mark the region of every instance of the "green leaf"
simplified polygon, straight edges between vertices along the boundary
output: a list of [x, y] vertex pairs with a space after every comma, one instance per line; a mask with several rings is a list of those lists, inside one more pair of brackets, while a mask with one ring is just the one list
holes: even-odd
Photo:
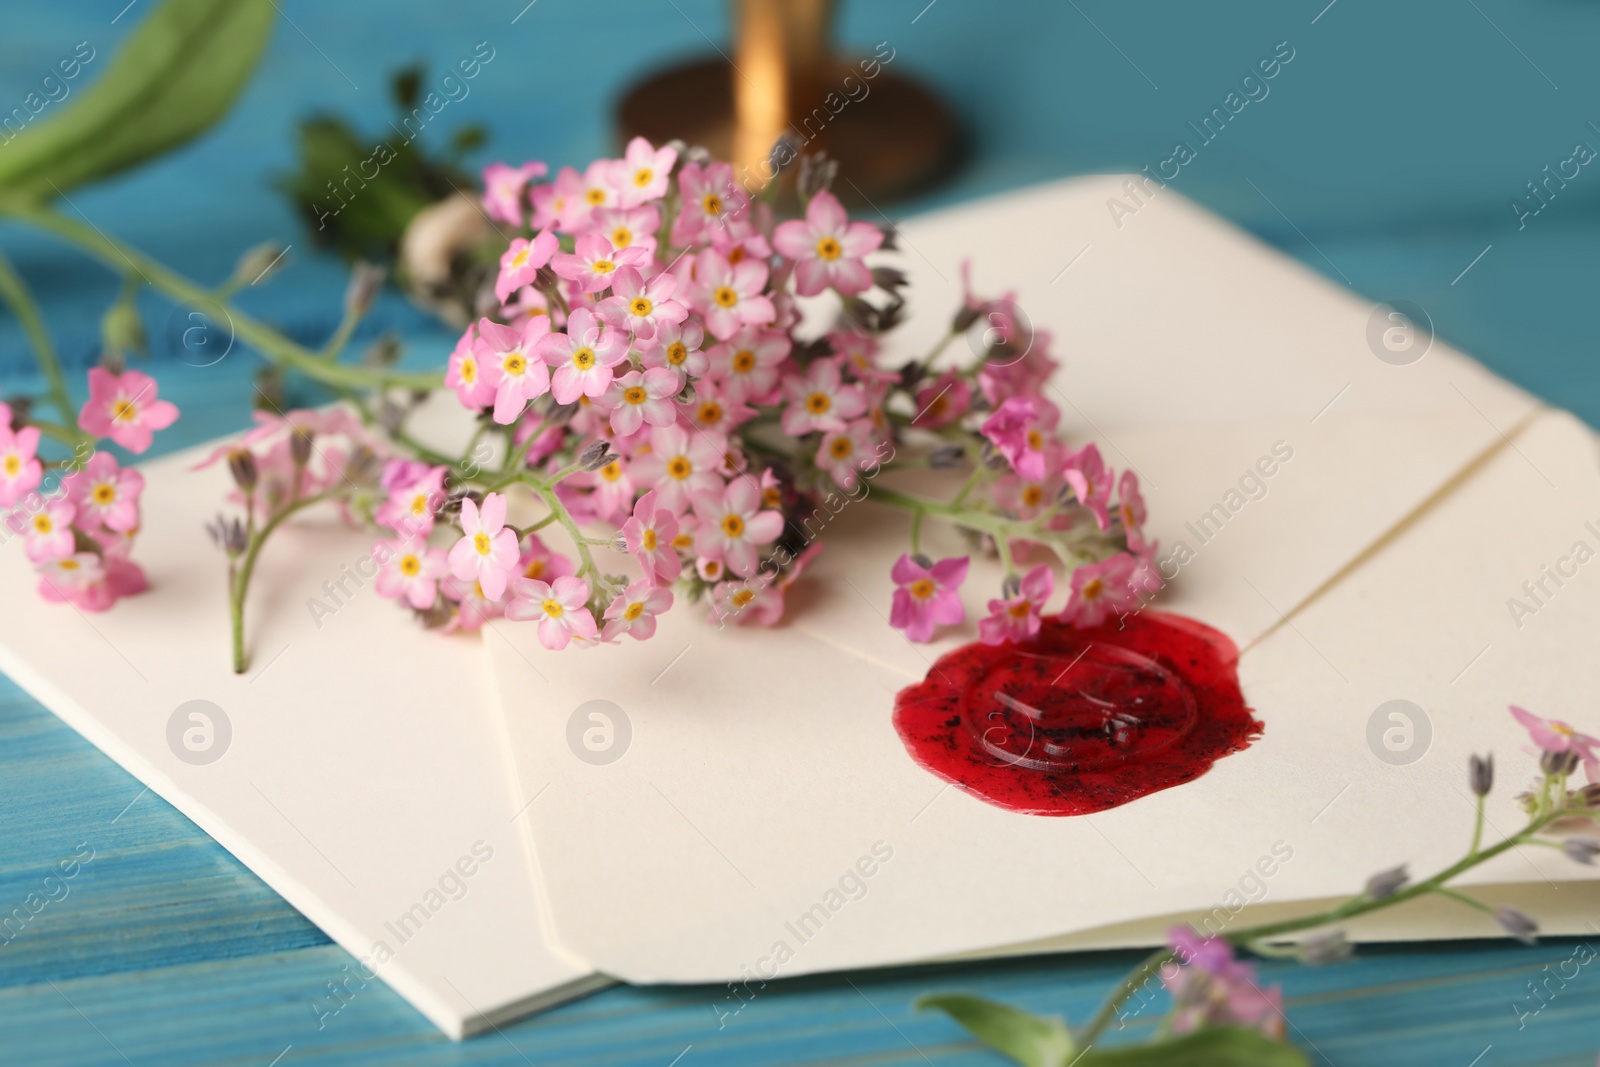
[[1309, 1067], [1310, 1060], [1298, 1049], [1267, 1037], [1255, 1030], [1228, 1027], [1203, 1029], [1192, 1034], [1150, 1044], [1126, 1046], [1099, 1051], [1092, 1048], [1078, 1061], [1077, 1067]]
[[1075, 1053], [1075, 1046], [1064, 1023], [1058, 1018], [1037, 1016], [1022, 1010], [982, 998], [961, 994], [924, 996], [915, 1002], [916, 1009], [934, 1008], [945, 1012], [981, 1041], [1010, 1057], [1026, 1067], [1067, 1067]]
[[266, 46], [277, 10], [272, 0], [166, 0], [128, 36], [100, 77], [57, 114], [28, 127], [0, 153], [0, 193], [44, 200], [86, 183], [107, 178], [197, 137], [223, 117], [246, 85]]

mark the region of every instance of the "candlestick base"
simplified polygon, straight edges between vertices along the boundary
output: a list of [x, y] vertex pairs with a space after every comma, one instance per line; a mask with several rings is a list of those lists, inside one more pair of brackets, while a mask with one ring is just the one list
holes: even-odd
[[[859, 209], [925, 190], [952, 174], [960, 160], [963, 136], [954, 115], [939, 97], [918, 83], [885, 70], [867, 82], [854, 64], [838, 63], [836, 76], [821, 83], [841, 86], [818, 102], [813, 110], [793, 118], [788, 129], [799, 140], [802, 152], [822, 151], [840, 164], [834, 192], [848, 205]], [[717, 59], [665, 70], [632, 87], [617, 108], [617, 123], [622, 142], [639, 135], [658, 145], [675, 138], [707, 148], [718, 159], [735, 158], [734, 70], [725, 61]], [[844, 91], [845, 77], [868, 91], [852, 100]], [[761, 172], [752, 167], [751, 187], [759, 187]]]

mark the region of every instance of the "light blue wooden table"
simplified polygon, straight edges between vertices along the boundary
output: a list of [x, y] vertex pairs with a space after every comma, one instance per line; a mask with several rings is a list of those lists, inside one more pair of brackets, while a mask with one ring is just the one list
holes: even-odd
[[[1594, 289], [1600, 278], [1600, 173], [1582, 172], [1520, 227], [1509, 203], [1582, 140], [1600, 148], [1600, 6], [1571, 0], [1446, 0], [1382, 6], [1363, 0], [1214, 5], [845, 0], [842, 38], [863, 48], [888, 40], [900, 66], [940, 86], [973, 128], [973, 157], [957, 181], [903, 212], [1071, 173], [1153, 165], [1280, 40], [1296, 57], [1259, 100], [1187, 168], [1175, 186], [1368, 298], [1413, 300], [1428, 310], [1440, 334], [1508, 377], [1600, 424]], [[3, 678], [0, 685], [0, 912], [22, 901], [58, 861], [92, 847], [85, 871], [0, 949], [0, 1065], [366, 1064], [997, 1064], [946, 1020], [909, 1011], [918, 993], [962, 988], [1082, 1020], [1131, 959], [1124, 953], [812, 977], [776, 983], [718, 1029], [722, 988], [614, 989], [462, 1045], [451, 1045], [387, 988], [370, 986], [319, 1030], [313, 1002], [351, 959], [207, 837]], [[220, 278], [243, 247], [268, 237], [295, 242], [296, 267], [252, 298], [251, 308], [310, 341], [330, 331], [342, 281], [336, 267], [315, 258], [268, 186], [268, 171], [287, 166], [291, 119], [319, 106], [384, 119], [383, 74], [416, 56], [442, 67], [486, 39], [497, 52], [459, 116], [492, 124], [497, 150], [578, 164], [606, 149], [607, 103], [644, 64], [704, 52], [728, 34], [716, 0], [539, 0], [513, 25], [526, 0], [280, 1], [285, 17], [260, 76], [229, 124], [179, 156], [113, 185], [73, 196], [84, 216], [198, 277]], [[1526, 947], [1479, 943], [1369, 950], [1355, 963], [1324, 969], [1265, 966], [1285, 987], [1297, 1039], [1330, 1064], [1592, 1065], [1600, 1045], [1600, 972], [1588, 967], [1519, 1028], [1514, 1005], [1574, 948], [1569, 940]], [[76, 0], [7, 11], [0, 43], [0, 104], [7, 107], [80, 39], [106, 54], [145, 4], [111, 24], [127, 0]], [[109, 276], [32, 234], [0, 228], [0, 242], [44, 297], [58, 342], [76, 368], [93, 361], [96, 318], [115, 284]], [[186, 408], [166, 447], [202, 440], [242, 425], [250, 362], [241, 356], [201, 374], [157, 352], [163, 390]], [[442, 336], [403, 305], [384, 303], [370, 326], [403, 330], [418, 361], [440, 359]], [[24, 387], [30, 365], [13, 321], [0, 318], [0, 388]], [[152, 302], [152, 328], [159, 333], [167, 309]]]

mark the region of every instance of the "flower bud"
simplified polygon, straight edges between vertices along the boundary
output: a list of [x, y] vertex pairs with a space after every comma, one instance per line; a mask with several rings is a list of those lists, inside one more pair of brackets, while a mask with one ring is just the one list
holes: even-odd
[[1012, 599], [1018, 596], [1020, 592], [1020, 578], [1014, 574], [1006, 578], [1002, 584], [1001, 595], [1001, 599]]
[[961, 466], [966, 458], [966, 446], [956, 444], [939, 447], [928, 454], [927, 460], [931, 469], [951, 469]]
[[1469, 782], [1472, 792], [1476, 795], [1481, 797], [1487, 795], [1492, 789], [1494, 773], [1493, 754], [1481, 757], [1474, 755], [1470, 757], [1469, 766]]
[[142, 353], [147, 351], [146, 338], [142, 319], [135, 305], [130, 302], [118, 301], [107, 310], [101, 321], [102, 343], [106, 349], [121, 352], [132, 351]]
[[1299, 947], [1299, 955], [1302, 962], [1314, 966], [1328, 965], [1349, 960], [1353, 954], [1353, 950], [1342, 930], [1335, 930], [1309, 938]]
[[346, 314], [353, 317], [360, 317], [367, 314], [375, 300], [386, 276], [384, 268], [365, 262], [358, 262], [353, 269], [345, 294], [344, 303]]
[[227, 458], [228, 467], [238, 487], [248, 493], [257, 486], [259, 475], [258, 466], [254, 455], [246, 449], [236, 449], [229, 452]]
[[1600, 783], [1591, 783], [1576, 792], [1576, 799], [1583, 807], [1600, 807]]
[[1495, 920], [1510, 935], [1525, 944], [1533, 944], [1538, 930], [1538, 925], [1533, 919], [1516, 909], [1506, 905], [1495, 910]]
[[243, 286], [254, 285], [264, 280], [279, 269], [285, 259], [287, 250], [274, 242], [267, 242], [255, 246], [244, 253], [237, 262], [234, 274], [236, 281]]
[[605, 466], [611, 461], [610, 448], [610, 442], [602, 439], [593, 443], [585, 448], [580, 454], [577, 461], [581, 469], [585, 471], [595, 471]]
[[367, 348], [362, 357], [362, 363], [367, 366], [388, 367], [395, 365], [399, 360], [403, 347], [399, 337], [390, 331], [381, 335]]
[[232, 519], [219, 515], [213, 523], [207, 525], [206, 529], [214, 543], [231, 558], [241, 555], [248, 546], [248, 538], [242, 522], [236, 518]]
[[1579, 763], [1579, 755], [1570, 749], [1565, 751], [1555, 751], [1547, 750], [1542, 754], [1540, 762], [1541, 769], [1548, 775], [1561, 776], [1570, 775], [1577, 767]]
[[800, 155], [801, 144], [794, 132], [786, 130], [774, 143], [767, 157], [767, 162], [771, 175], [775, 177], [787, 166], [793, 163]]
[[872, 267], [872, 276], [874, 284], [880, 288], [890, 292], [906, 285], [909, 280], [904, 272], [896, 268], [887, 266]]
[[314, 431], [300, 427], [295, 427], [291, 432], [289, 442], [291, 460], [296, 467], [303, 468], [309, 461], [311, 454]]
[[796, 185], [797, 193], [802, 203], [808, 203], [819, 192], [830, 188], [837, 175], [838, 162], [830, 159], [823, 153], [818, 152], [805, 155], [801, 157]]
[[953, 333], [965, 333], [979, 318], [983, 312], [983, 305], [965, 305], [961, 310], [957, 312], [952, 321], [951, 329]]
[[1600, 855], [1600, 843], [1590, 838], [1574, 837], [1566, 840], [1563, 844], [1563, 851], [1566, 856], [1573, 861], [1587, 865], [1594, 865], [1596, 857]]
[[912, 561], [924, 569], [931, 569], [934, 564], [933, 560], [929, 557], [922, 553], [918, 553], [912, 556]]
[[1408, 882], [1409, 878], [1405, 864], [1376, 873], [1368, 879], [1365, 888], [1366, 895], [1373, 900], [1383, 900], [1393, 895]]

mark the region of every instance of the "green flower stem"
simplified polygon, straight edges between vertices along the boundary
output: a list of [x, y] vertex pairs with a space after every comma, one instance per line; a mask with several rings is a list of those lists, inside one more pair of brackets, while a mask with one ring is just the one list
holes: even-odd
[[1473, 833], [1470, 847], [1468, 852], [1469, 856], [1476, 855], [1480, 848], [1485, 820], [1485, 812], [1486, 798], [1485, 794], [1479, 794], [1476, 799], [1476, 809]]
[[[51, 398], [64, 424], [75, 422], [76, 410], [72, 403], [55, 349], [33, 296], [7, 258], [0, 254], [0, 295], [11, 308], [28, 336], [38, 363], [47, 381]], [[63, 427], [53, 427], [47, 432], [43, 423], [35, 423], [43, 432], [73, 445], [87, 439], [82, 433]], [[65, 431], [69, 436], [62, 436], [57, 430]]]
[[[52, 422], [37, 420], [30, 417], [26, 424], [39, 430], [42, 435], [62, 442], [66, 444], [75, 446], [87, 440], [85, 436], [78, 431]], [[63, 461], [63, 466], [70, 461]]]
[[[1482, 863], [1532, 840], [1535, 834], [1556, 818], [1581, 813], [1570, 811], [1550, 811], [1535, 816], [1524, 829], [1485, 849], [1471, 853], [1427, 880], [1406, 887], [1386, 897], [1375, 899], [1363, 893], [1327, 911], [1250, 928], [1224, 936], [1231, 945], [1248, 948], [1251, 943], [1323, 926], [1395, 905], [1428, 894], [1444, 895], [1481, 910], [1492, 910], [1478, 901], [1445, 887], [1446, 883]], [[1164, 948], [1156, 951], [1126, 977], [1076, 1037], [1080, 1046], [1090, 1046], [1114, 1019], [1121, 1006], [1168, 961], [1174, 958], [1172, 950]], [[1564, 779], [1556, 785], [1564, 790]], [[1549, 791], [1548, 779], [1543, 787]]]
[[241, 675], [247, 670], [248, 660], [244, 645], [244, 607], [255, 564], [267, 540], [280, 524], [292, 515], [312, 505], [338, 496], [344, 489], [325, 492], [291, 502], [274, 514], [250, 541], [237, 575], [230, 588], [230, 612], [232, 631], [234, 672]]
[[524, 478], [523, 483], [528, 485], [543, 501], [550, 510], [552, 517], [561, 524], [573, 542], [580, 557], [580, 568], [577, 577], [597, 577], [599, 573], [590, 552], [590, 544], [600, 543], [585, 536], [559, 499], [554, 489], [555, 479], [547, 480]]
[[[441, 373], [399, 372], [331, 362], [230, 305], [226, 310], [236, 335], [272, 362], [298, 371], [329, 386], [356, 389], [394, 387], [415, 390], [431, 390], [442, 384]], [[39, 205], [8, 202], [0, 205], [0, 211], [47, 231], [75, 245], [120, 274], [136, 273], [159, 291], [180, 302], [215, 301], [214, 291], [204, 288], [95, 229]]]

